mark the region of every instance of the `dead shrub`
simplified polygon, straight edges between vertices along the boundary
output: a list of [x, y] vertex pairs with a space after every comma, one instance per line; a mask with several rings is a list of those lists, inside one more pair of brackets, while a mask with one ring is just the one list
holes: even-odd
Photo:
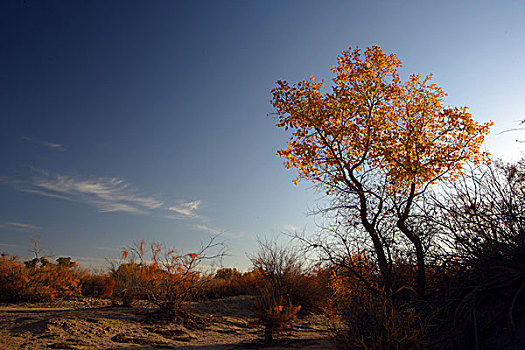
[[209, 282], [206, 287], [206, 290], [204, 294], [205, 298], [213, 299], [234, 296], [243, 295], [248, 294], [248, 290], [245, 289], [242, 280], [243, 274], [239, 272], [236, 268], [221, 268], [216, 271], [214, 276]]
[[[112, 268], [110, 275], [111, 279], [115, 283], [106, 285], [107, 293], [111, 290], [114, 298], [121, 301], [125, 305], [131, 306], [138, 300], [147, 300], [157, 305], [161, 312], [173, 318], [189, 319], [189, 314], [185, 307], [185, 303], [195, 299], [205, 291], [205, 286], [211, 278], [200, 270], [200, 266], [203, 261], [222, 257], [222, 243], [215, 243], [213, 239], [207, 245], [202, 246], [199, 252], [182, 254], [173, 249], [166, 247], [163, 243], [152, 242], [147, 249], [144, 240], [123, 249], [123, 263]], [[213, 252], [217, 247], [219, 252]]]
[[295, 305], [301, 305], [300, 315], [306, 315], [314, 313], [323, 313], [326, 308], [329, 297], [331, 293], [329, 286], [329, 279], [330, 277], [328, 269], [316, 268], [311, 271], [304, 272], [294, 280], [291, 288], [289, 288], [290, 301]]
[[295, 288], [299, 286], [298, 281], [303, 278], [302, 264], [296, 251], [291, 249], [278, 246], [275, 241], [259, 241], [259, 250], [256, 256], [252, 258], [253, 269], [259, 273], [256, 280], [254, 293], [255, 299], [253, 305], [255, 313], [259, 321], [264, 327], [264, 339], [266, 343], [272, 343], [274, 335], [292, 327], [294, 320], [302, 305], [295, 305], [292, 300]]
[[271, 282], [264, 277], [259, 280], [258, 287], [258, 293], [256, 293], [253, 304], [255, 315], [259, 321], [264, 327], [264, 340], [266, 344], [273, 343], [274, 335], [291, 328], [296, 317], [301, 307], [300, 305], [293, 305], [290, 299], [280, 293]]

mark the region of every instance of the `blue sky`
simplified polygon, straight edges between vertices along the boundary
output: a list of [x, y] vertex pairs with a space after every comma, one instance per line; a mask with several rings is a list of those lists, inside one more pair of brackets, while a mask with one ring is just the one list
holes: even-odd
[[103, 263], [105, 257], [117, 257], [119, 248], [139, 239], [158, 240], [185, 251], [193, 250], [211, 235], [221, 232], [230, 252], [225, 264], [248, 268], [246, 253], [254, 252], [257, 236], [275, 235], [295, 229], [316, 231], [314, 219], [305, 215], [320, 202], [309, 184], [292, 185], [293, 172], [285, 170], [274, 152], [288, 140], [285, 133], [274, 126], [269, 92], [279, 78], [295, 82], [310, 75], [329, 80], [339, 52], [351, 46], [378, 45], [402, 59], [404, 73], [433, 73], [435, 81], [449, 93], [447, 104], [469, 107], [477, 121], [494, 121], [493, 134], [487, 138], [486, 148], [496, 156], [511, 160], [519, 159], [525, 147], [515, 139], [525, 138], [520, 132], [498, 134], [525, 119], [525, 3], [520, 1], [262, 1], [5, 1], [0, 4], [0, 240], [0, 250], [26, 257], [33, 237], [39, 237], [41, 246], [54, 254], [72, 256], [87, 266]]

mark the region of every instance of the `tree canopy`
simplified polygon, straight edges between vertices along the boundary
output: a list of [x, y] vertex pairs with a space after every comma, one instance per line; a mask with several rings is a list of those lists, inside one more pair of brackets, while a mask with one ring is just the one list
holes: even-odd
[[385, 170], [391, 191], [402, 191], [412, 184], [418, 186], [435, 180], [443, 174], [456, 175], [466, 161], [479, 161], [487, 158], [479, 149], [492, 123], [480, 124], [474, 121], [467, 107], [444, 107], [443, 98], [448, 95], [439, 87], [430, 83], [432, 76], [411, 75], [405, 83], [400, 79], [398, 70], [402, 62], [393, 54], [388, 54], [374, 45], [363, 52], [358, 48], [343, 51], [332, 71], [336, 74], [331, 92], [324, 93], [325, 82], [318, 82], [312, 77], [292, 86], [287, 82], [279, 81], [273, 91], [273, 102], [279, 122], [277, 126], [292, 130], [292, 136], [286, 148], [280, 150], [276, 153], [286, 159], [285, 166], [299, 169], [299, 177], [318, 182], [328, 182], [335, 185], [345, 181], [346, 175], [362, 166], [371, 166]]

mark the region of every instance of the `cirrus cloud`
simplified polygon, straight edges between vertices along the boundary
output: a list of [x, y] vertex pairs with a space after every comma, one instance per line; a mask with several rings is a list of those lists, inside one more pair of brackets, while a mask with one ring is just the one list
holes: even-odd
[[7, 222], [3, 223], [0, 223], [0, 228], [4, 228], [13, 229], [19, 231], [32, 231], [40, 229], [40, 227], [33, 225], [25, 223], [17, 222]]
[[101, 212], [120, 212], [136, 214], [161, 214], [165, 215], [175, 212], [179, 218], [198, 218], [196, 212], [202, 201], [196, 200], [185, 202], [180, 202], [176, 205], [169, 205], [162, 200], [150, 195], [143, 194], [122, 179], [114, 177], [82, 178], [59, 174], [53, 174], [39, 169], [36, 176], [30, 179], [18, 179], [10, 177], [0, 177], [0, 182], [11, 187], [23, 192], [49, 197], [88, 204]]
[[185, 203], [181, 203], [181, 204], [168, 207], [168, 210], [184, 216], [197, 217], [196, 213], [195, 213], [201, 204], [201, 200], [193, 200], [195, 201], [190, 201]]

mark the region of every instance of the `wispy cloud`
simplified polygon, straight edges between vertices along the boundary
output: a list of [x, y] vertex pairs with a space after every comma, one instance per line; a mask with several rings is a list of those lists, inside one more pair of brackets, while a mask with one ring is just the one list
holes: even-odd
[[58, 151], [64, 151], [66, 150], [65, 147], [61, 144], [53, 142], [50, 142], [31, 137], [22, 137], [22, 139], [23, 139], [30, 142], [44, 146]]
[[243, 233], [234, 233], [227, 230], [226, 230], [211, 226], [205, 223], [194, 223], [196, 224], [191, 224], [190, 227], [197, 230], [206, 232], [213, 235], [214, 236], [219, 236], [237, 239], [240, 238], [247, 236]]
[[206, 224], [199, 223], [191, 225], [193, 228], [198, 230], [203, 231], [214, 234], [215, 235], [222, 234], [226, 231], [216, 228], [212, 227]]
[[140, 214], [144, 214], [148, 211], [162, 207], [164, 203], [156, 198], [139, 194], [121, 179], [115, 177], [109, 178], [81, 179], [63, 175], [53, 175], [43, 172], [39, 176], [30, 180], [23, 180], [8, 178], [0, 178], [0, 182], [10, 185], [23, 192], [31, 193], [49, 197], [53, 197], [66, 200], [83, 202], [89, 204], [102, 212], [126, 212]]
[[7, 222], [3, 223], [0, 223], [0, 228], [4, 228], [13, 229], [19, 231], [32, 231], [40, 229], [40, 227], [33, 225], [25, 223], [17, 222]]
[[45, 171], [33, 169], [36, 174], [32, 179], [18, 179], [10, 177], [0, 177], [0, 182], [23, 192], [65, 200], [86, 203], [101, 212], [120, 212], [138, 214], [155, 214], [166, 217], [180, 219], [199, 219], [197, 212], [201, 204], [201, 200], [180, 201], [175, 206], [153, 196], [141, 193], [123, 180], [116, 177], [102, 177], [89, 179], [50, 173]]
[[168, 210], [174, 212], [183, 216], [192, 217], [196, 217], [196, 211], [199, 207], [201, 205], [201, 201], [199, 200], [194, 200], [196, 201], [191, 201], [168, 207]]

